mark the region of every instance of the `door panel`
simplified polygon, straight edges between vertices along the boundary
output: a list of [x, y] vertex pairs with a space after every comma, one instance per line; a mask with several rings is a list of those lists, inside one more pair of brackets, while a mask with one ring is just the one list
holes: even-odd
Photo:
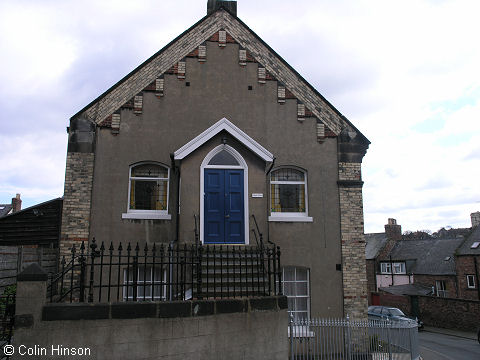
[[226, 202], [225, 206], [226, 218], [225, 227], [226, 231], [225, 238], [225, 243], [244, 243], [244, 193], [243, 174], [243, 170], [225, 170], [225, 184]]
[[205, 243], [218, 243], [223, 242], [225, 229], [224, 220], [224, 170], [208, 169], [205, 170], [204, 185], [204, 214], [205, 218], [204, 235]]
[[244, 191], [243, 170], [204, 169], [204, 217], [204, 243], [244, 243], [244, 224]]

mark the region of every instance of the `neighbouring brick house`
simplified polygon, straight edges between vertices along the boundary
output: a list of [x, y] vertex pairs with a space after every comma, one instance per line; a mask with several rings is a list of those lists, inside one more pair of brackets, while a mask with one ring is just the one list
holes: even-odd
[[462, 245], [456, 250], [456, 268], [458, 283], [458, 292], [460, 298], [474, 300], [480, 300], [480, 284], [479, 280], [480, 272], [480, 212], [471, 213], [472, 231], [466, 238]]
[[[370, 298], [370, 303], [380, 289], [387, 293], [397, 295], [427, 295], [426, 289], [430, 289], [430, 294], [435, 296], [479, 300], [478, 277], [478, 265], [480, 253], [480, 231], [478, 227], [478, 213], [471, 214], [472, 222], [472, 230], [464, 236], [468, 229], [456, 229], [448, 230], [442, 229], [432, 237], [421, 239], [415, 239], [407, 235], [402, 237], [401, 228], [394, 219], [389, 219], [389, 224], [385, 225], [386, 233], [366, 234], [367, 275], [369, 282], [368, 286]], [[393, 222], [397, 227], [396, 231], [391, 232]]]
[[60, 250], [67, 256], [72, 245], [95, 238], [108, 243], [140, 242], [140, 246], [164, 243], [189, 244], [195, 242], [195, 230], [204, 246], [223, 244], [244, 246], [254, 244], [255, 219], [266, 240], [281, 246], [284, 290], [289, 299], [289, 309], [300, 316], [365, 316], [367, 303], [361, 164], [370, 142], [331, 104], [236, 16], [236, 1], [208, 1], [208, 14], [70, 119]]
[[380, 266], [379, 260], [386, 258], [397, 241], [402, 240], [401, 226], [397, 224], [395, 219], [389, 218], [387, 223], [384, 227], [386, 232], [380, 233], [373, 233], [365, 234], [366, 246], [365, 252], [366, 256], [367, 281], [368, 299], [369, 304], [373, 304], [378, 305], [378, 284], [377, 277], [379, 272]]

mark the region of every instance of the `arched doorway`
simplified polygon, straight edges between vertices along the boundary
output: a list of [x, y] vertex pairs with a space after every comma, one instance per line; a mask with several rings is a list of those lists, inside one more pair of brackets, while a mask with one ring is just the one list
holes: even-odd
[[209, 152], [202, 163], [200, 177], [201, 181], [200, 188], [200, 233], [201, 241], [205, 244], [248, 244], [248, 167], [242, 156], [232, 147], [226, 144], [221, 144]]

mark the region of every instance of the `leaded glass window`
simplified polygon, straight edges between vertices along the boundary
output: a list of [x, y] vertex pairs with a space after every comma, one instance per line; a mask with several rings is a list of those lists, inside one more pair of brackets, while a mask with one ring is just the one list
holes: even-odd
[[227, 165], [238, 166], [240, 165], [236, 159], [235, 160], [234, 156], [227, 151], [223, 150], [218, 153], [209, 161], [208, 165]]
[[130, 189], [129, 210], [164, 211], [166, 212], [168, 208], [168, 191], [169, 169], [163, 166], [156, 164], [147, 163], [131, 167], [130, 178]]
[[271, 211], [272, 215], [276, 213], [306, 213], [306, 174], [302, 171], [292, 168], [282, 168], [271, 172]]

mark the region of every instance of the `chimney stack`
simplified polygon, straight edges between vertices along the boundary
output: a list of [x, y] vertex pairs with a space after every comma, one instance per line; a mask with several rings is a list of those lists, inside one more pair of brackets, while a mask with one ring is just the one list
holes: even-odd
[[390, 218], [389, 217], [388, 222], [385, 226], [386, 243], [385, 244], [378, 254], [378, 259], [386, 260], [394, 246], [395, 246], [396, 242], [402, 240], [401, 225], [397, 225], [396, 219]]
[[470, 214], [471, 218], [471, 221], [472, 227], [475, 227], [480, 224], [480, 212], [478, 211]]
[[207, 7], [207, 15], [208, 15], [216, 11], [220, 8], [224, 8], [227, 11], [234, 16], [237, 16], [237, 1], [230, 1], [212, 0], [208, 0]]
[[396, 219], [390, 218], [389, 217], [388, 222], [385, 226], [385, 233], [388, 240], [397, 241], [403, 240], [402, 239], [402, 234], [401, 225], [397, 225], [397, 223]]
[[15, 198], [12, 198], [12, 213], [14, 213], [20, 211], [21, 209], [22, 200], [20, 198], [20, 194], [17, 193]]

